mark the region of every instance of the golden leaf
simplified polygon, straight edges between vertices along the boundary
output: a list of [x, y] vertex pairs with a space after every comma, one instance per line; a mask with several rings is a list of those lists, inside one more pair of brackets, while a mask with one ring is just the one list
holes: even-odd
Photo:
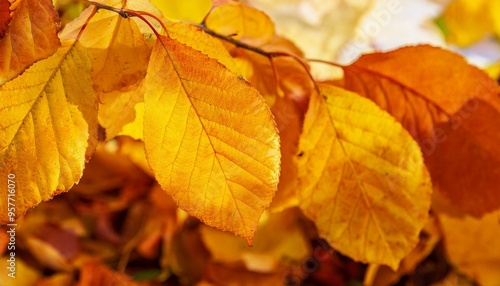
[[9, 26], [4, 37], [0, 39], [0, 85], [10, 80], [18, 75], [24, 70], [35, 62], [42, 59], [46, 58], [54, 53], [60, 45], [59, 39], [57, 36], [57, 29], [58, 15], [53, 6], [51, 0], [19, 0], [17, 7], [13, 13]]
[[372, 100], [392, 115], [410, 132], [420, 145], [432, 178], [434, 187], [441, 192], [458, 208], [471, 214], [480, 215], [500, 207], [500, 194], [497, 189], [500, 184], [500, 150], [497, 145], [500, 140], [500, 89], [496, 82], [490, 78], [482, 71], [468, 64], [461, 56], [442, 49], [424, 45], [420, 46], [403, 48], [387, 53], [376, 53], [363, 56], [350, 66], [344, 67], [345, 77], [344, 87]]
[[238, 68], [234, 60], [221, 42], [217, 39], [205, 33], [201, 29], [185, 23], [174, 23], [166, 26], [168, 30], [168, 36], [196, 50], [197, 50], [218, 61], [231, 71], [238, 73]]
[[[99, 113], [100, 122], [106, 129], [106, 137], [109, 139], [117, 135], [127, 135], [135, 139], [143, 140], [144, 92], [144, 82], [142, 81], [124, 90], [113, 91], [108, 94], [101, 94], [101, 100], [102, 104]], [[175, 23], [166, 25], [170, 37], [197, 50], [218, 61], [232, 71], [236, 72], [239, 70], [234, 60], [224, 47], [220, 41], [210, 36], [203, 32], [198, 28], [184, 23]]]
[[278, 134], [271, 112], [258, 92], [242, 79], [225, 68], [216, 61], [173, 39], [161, 36], [157, 41], [153, 50], [146, 79], [144, 130], [144, 139], [147, 157], [159, 183], [170, 194], [181, 208], [210, 225], [243, 237], [250, 243], [263, 210], [268, 207], [275, 192], [278, 181], [280, 157]]
[[[0, 89], [0, 157], [0, 183], [7, 187], [9, 178], [15, 181], [15, 215], [18, 216], [42, 201], [48, 200], [58, 193], [66, 191], [79, 181], [83, 171], [85, 161], [89, 158], [97, 143], [97, 103], [90, 76], [90, 61], [85, 50], [77, 43], [66, 42], [54, 55], [33, 65], [20, 76], [4, 85]], [[7, 206], [8, 196], [3, 196], [0, 200], [0, 222], [13, 222], [13, 217], [8, 217]]]
[[418, 236], [427, 219], [430, 203], [431, 185], [418, 145], [398, 122], [370, 101], [348, 91], [323, 84], [320, 89], [325, 99], [315, 93], [311, 99], [305, 121], [299, 147], [299, 182], [298, 193], [300, 205], [306, 215], [314, 221], [321, 236], [325, 237], [332, 247], [358, 261], [385, 264], [396, 270], [401, 259], [409, 253], [418, 242]]

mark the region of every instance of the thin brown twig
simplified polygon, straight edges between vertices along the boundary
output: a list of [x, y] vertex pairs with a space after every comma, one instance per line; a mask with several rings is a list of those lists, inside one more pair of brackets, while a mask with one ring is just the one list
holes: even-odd
[[295, 55], [289, 53], [283, 52], [268, 52], [261, 48], [250, 45], [240, 41], [228, 36], [220, 34], [210, 29], [203, 24], [195, 25], [208, 34], [215, 37], [219, 39], [230, 43], [236, 46], [256, 53], [266, 57], [271, 60], [277, 57], [289, 57], [293, 59], [299, 63], [304, 69], [310, 79], [313, 83], [316, 91], [320, 94], [319, 88], [314, 78], [310, 72], [309, 67], [305, 61], [301, 58]]
[[87, 19], [86, 18], [86, 22], [82, 25], [82, 27], [78, 33], [76, 38], [75, 41], [75, 42], [79, 40], [83, 32], [86, 28], [91, 19], [97, 12], [99, 8], [96, 5], [94, 8]]
[[118, 14], [122, 17], [124, 18], [128, 18], [132, 16], [127, 12], [129, 10], [117, 8], [105, 5], [104, 4], [89, 0], [85, 0], [85, 2], [86, 2], [98, 8], [96, 9], [102, 9], [112, 11]]
[[[322, 62], [327, 64], [338, 65], [334, 63], [314, 59], [306, 60], [297, 56], [296, 55], [284, 52], [269, 52], [261, 48], [253, 46], [233, 38], [229, 36], [220, 34], [215, 31], [210, 29], [202, 21], [202, 24], [192, 24], [206, 33], [212, 36], [241, 48], [261, 55], [266, 57], [270, 60], [275, 78], [275, 80], [278, 79], [277, 70], [273, 62], [273, 58], [280, 57], [290, 57], [300, 64], [314, 85], [316, 91], [320, 94], [319, 88], [314, 78], [310, 72], [309, 67], [306, 61], [311, 61]], [[135, 11], [124, 8], [120, 9], [89, 0], [84, 0], [88, 3], [97, 7], [97, 9], [106, 9], [114, 12], [125, 18], [134, 17], [138, 17], [150, 27], [158, 38], [160, 34], [154, 27], [144, 16], [148, 16], [154, 18], [163, 28], [168, 36], [168, 31], [162, 21], [156, 16], [150, 13], [143, 11]], [[278, 88], [279, 83], [275, 82]]]

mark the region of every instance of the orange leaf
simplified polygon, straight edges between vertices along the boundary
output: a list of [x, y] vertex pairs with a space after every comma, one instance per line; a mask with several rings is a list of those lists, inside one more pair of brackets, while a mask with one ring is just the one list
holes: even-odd
[[445, 214], [440, 214], [439, 219], [444, 238], [444, 244], [449, 261], [459, 270], [472, 278], [480, 285], [500, 285], [500, 254], [500, 226], [499, 222], [500, 216], [500, 212], [498, 210], [485, 215], [479, 219], [468, 216], [458, 217], [449, 216]]
[[154, 46], [146, 78], [144, 129], [144, 139], [147, 157], [159, 183], [174, 199], [180, 207], [210, 225], [223, 230], [232, 232], [243, 237], [250, 243], [263, 210], [268, 207], [278, 184], [280, 156], [278, 135], [271, 112], [258, 92], [242, 79], [225, 68], [215, 60], [173, 39], [161, 36]]
[[312, 96], [305, 119], [299, 147], [299, 180], [298, 193], [300, 206], [308, 217], [314, 221], [321, 236], [325, 237], [332, 247], [358, 261], [387, 265], [396, 270], [400, 262], [413, 248], [419, 240], [419, 233], [427, 219], [430, 202], [431, 186], [429, 177], [418, 145], [397, 121], [370, 101], [354, 93], [322, 83], [319, 87], [325, 99], [317, 94]]
[[53, 6], [51, 0], [17, 0], [20, 2], [13, 13], [11, 22], [4, 37], [0, 39], [0, 85], [10, 80], [18, 75], [25, 69], [38, 60], [46, 58], [54, 53], [60, 45], [59, 39], [57, 36], [58, 24], [58, 15]]
[[271, 109], [276, 120], [279, 131], [281, 146], [281, 174], [276, 195], [272, 202], [271, 207], [272, 211], [281, 211], [289, 207], [298, 205], [296, 194], [297, 184], [297, 167], [294, 159], [298, 151], [298, 144], [302, 128], [304, 113], [296, 102], [292, 100], [288, 95], [284, 97], [276, 97], [276, 101]]
[[463, 57], [441, 49], [428, 46], [405, 47], [392, 52], [365, 55], [351, 65], [344, 67], [345, 77], [345, 88], [356, 92], [372, 100], [399, 120], [420, 144], [435, 187], [441, 192], [458, 208], [472, 214], [479, 215], [500, 207], [500, 194], [497, 189], [500, 184], [500, 149], [497, 144], [500, 140], [500, 102], [498, 85], [483, 72], [467, 64]]

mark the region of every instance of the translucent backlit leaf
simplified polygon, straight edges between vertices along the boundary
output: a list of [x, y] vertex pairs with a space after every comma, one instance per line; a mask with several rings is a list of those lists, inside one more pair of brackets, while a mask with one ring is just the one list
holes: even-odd
[[270, 41], [273, 37], [275, 33], [274, 24], [266, 14], [260, 11], [237, 2], [230, 2], [216, 7], [211, 11], [206, 20], [206, 26], [211, 29], [223, 35], [230, 35], [234, 38], [242, 41], [246, 43], [258, 46], [262, 45]]
[[147, 157], [159, 183], [170, 194], [181, 208], [210, 225], [243, 237], [250, 243], [261, 214], [269, 205], [276, 190], [279, 174], [280, 153], [278, 135], [271, 112], [257, 91], [242, 79], [225, 68], [216, 61], [189, 47], [173, 39], [161, 36], [157, 41], [153, 50], [146, 79], [144, 130], [144, 139]]
[[299, 168], [299, 185], [298, 189], [299, 203], [305, 214], [315, 222], [321, 236], [325, 237], [332, 247], [358, 261], [387, 265], [396, 270], [402, 258], [410, 252], [419, 240], [419, 233], [426, 221], [430, 204], [431, 187], [429, 177], [418, 145], [397, 121], [370, 101], [345, 90], [326, 85], [319, 85], [323, 98], [315, 93], [311, 99], [304, 123], [303, 133], [300, 140], [298, 160]]
[[420, 144], [435, 187], [444, 194], [457, 207], [463, 211], [477, 215], [496, 209], [500, 206], [500, 194], [497, 189], [500, 183], [500, 150], [497, 145], [500, 140], [500, 87], [482, 71], [470, 65], [460, 56], [451, 52], [429, 46], [404, 47], [393, 52], [364, 55], [350, 66], [344, 67], [345, 77], [344, 87], [371, 99], [395, 117], [413, 136]]
[[5, 36], [0, 39], [0, 85], [20, 74], [24, 70], [36, 61], [42, 59], [46, 58], [54, 53], [60, 45], [59, 39], [57, 36], [57, 31], [58, 15], [53, 6], [51, 0], [19, 0], [16, 8], [14, 12]]
[[[12, 180], [15, 176], [16, 193], [15, 191], [16, 216], [23, 214], [26, 210], [53, 197], [57, 193], [69, 190], [82, 176], [85, 161], [89, 158], [97, 143], [97, 103], [90, 76], [91, 64], [85, 50], [77, 43], [67, 42], [50, 58], [37, 62], [20, 76], [4, 85], [0, 89], [0, 170], [0, 183], [7, 187], [9, 173]], [[0, 221], [4, 223], [13, 221], [13, 217], [8, 217], [7, 206], [8, 196], [2, 196], [0, 200]]]
[[[92, 18], [87, 25], [79, 40], [82, 45], [88, 49], [92, 62], [92, 77], [95, 83], [96, 90], [100, 92], [110, 92], [136, 83], [143, 79], [145, 75], [151, 49], [147, 44], [143, 36], [135, 22], [129, 18], [125, 19], [115, 12], [106, 10], [99, 10]], [[61, 39], [75, 39], [83, 26], [92, 12], [93, 7], [89, 7], [76, 19], [72, 22], [68, 23], [60, 35]], [[113, 6], [111, 1], [103, 1], [104, 4]], [[118, 1], [114, 6], [121, 6], [122, 1]]]

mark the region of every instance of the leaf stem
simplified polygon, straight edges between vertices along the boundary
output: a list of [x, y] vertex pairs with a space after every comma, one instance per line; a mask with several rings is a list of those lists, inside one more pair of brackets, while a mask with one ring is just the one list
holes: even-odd
[[[284, 52], [268, 52], [261, 48], [250, 45], [235, 39], [229, 36], [223, 35], [216, 32], [210, 29], [204, 24], [194, 25], [199, 28], [208, 34], [219, 39], [227, 42], [232, 44], [236, 46], [256, 53], [266, 57], [270, 60], [274, 72], [275, 69], [271, 59], [278, 57], [289, 57], [293, 59], [301, 65], [314, 85], [316, 91], [320, 94], [320, 91], [314, 78], [310, 72], [308, 64], [301, 58], [293, 54], [288, 53]], [[277, 75], [274, 76], [277, 78]]]
[[318, 59], [311, 59], [305, 58], [304, 60], [308, 62], [315, 62], [329, 65], [341, 68], [345, 67], [345, 65], [339, 64], [334, 62]]
[[[150, 27], [157, 37], [158, 37], [160, 33], [153, 26], [144, 16], [148, 16], [153, 18], [160, 24], [167, 34], [169, 34], [165, 26], [161, 20], [156, 16], [148, 12], [142, 11], [136, 11], [125, 8], [126, 0], [123, 0], [122, 5], [123, 8], [117, 8], [100, 3], [90, 0], [85, 0], [88, 4], [93, 5], [99, 9], [103, 9], [115, 12], [124, 18], [136, 17], [140, 19], [144, 22]], [[92, 16], [96, 13], [94, 12]]]
[[98, 8], [96, 9], [103, 9], [107, 10], [112, 11], [118, 14], [124, 18], [128, 18], [131, 16], [128, 12], [128, 10], [124, 9], [117, 8], [105, 5], [104, 4], [89, 0], [86, 0], [86, 2]]
[[228, 42], [236, 46], [256, 53], [267, 57], [273, 57], [272, 53], [264, 50], [258, 47], [252, 46], [245, 43], [237, 40], [229, 36], [223, 35], [216, 32], [208, 28], [206, 25], [202, 24], [197, 24], [193, 26], [195, 26], [199, 28], [208, 34], [212, 36], [220, 39], [226, 42]]

